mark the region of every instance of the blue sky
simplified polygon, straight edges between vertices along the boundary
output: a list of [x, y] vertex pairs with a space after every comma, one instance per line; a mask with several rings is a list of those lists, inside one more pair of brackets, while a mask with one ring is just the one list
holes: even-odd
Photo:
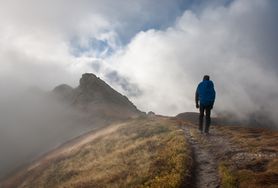
[[[128, 44], [137, 33], [141, 32], [145, 32], [152, 29], [157, 30], [164, 30], [172, 26], [179, 17], [187, 10], [193, 11], [194, 13], [199, 14], [205, 8], [209, 6], [229, 6], [232, 0], [175, 0], [171, 1], [167, 0], [160, 1], [154, 0], [143, 3], [146, 4], [141, 8], [145, 10], [141, 12], [136, 12], [128, 17], [121, 17], [120, 22], [124, 22], [126, 24], [120, 24], [120, 26], [113, 27], [113, 31], [117, 33], [117, 45], [124, 46]], [[98, 39], [93, 36], [87, 38], [90, 41], [88, 46], [80, 46], [78, 42], [78, 36], [73, 36], [72, 42], [71, 44], [74, 49], [73, 54], [78, 56], [89, 51], [94, 50], [99, 54], [105, 51], [109, 51], [107, 55], [111, 55], [114, 51], [113, 47], [110, 46], [106, 39]], [[121, 11], [121, 9], [118, 10]]]

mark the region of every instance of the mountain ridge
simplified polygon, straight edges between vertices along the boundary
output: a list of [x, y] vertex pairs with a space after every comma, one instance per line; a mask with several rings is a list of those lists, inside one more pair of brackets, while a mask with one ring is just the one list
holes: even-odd
[[125, 96], [120, 93], [114, 89], [104, 81], [92, 73], [84, 73], [80, 79], [79, 84], [76, 88], [72, 88], [72, 87], [65, 84], [61, 84], [53, 89], [53, 93], [60, 99], [85, 113], [90, 114], [97, 114], [106, 118], [115, 120], [118, 119], [127, 119], [131, 117], [136, 117], [145, 114], [136, 108], [137, 107]]

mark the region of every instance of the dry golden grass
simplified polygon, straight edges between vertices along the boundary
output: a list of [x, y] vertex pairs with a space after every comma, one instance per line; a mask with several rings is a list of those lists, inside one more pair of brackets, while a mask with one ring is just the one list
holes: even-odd
[[221, 164], [220, 169], [220, 174], [222, 178], [222, 183], [223, 187], [231, 188], [235, 187], [250, 188], [262, 188], [266, 187], [271, 188], [278, 187], [278, 132], [268, 130], [237, 127], [218, 127], [217, 129], [221, 131], [226, 137], [229, 137], [232, 142], [237, 145], [240, 152], [238, 152], [238, 157], [233, 157]]
[[225, 164], [226, 163], [221, 163], [219, 166], [219, 173], [221, 177], [221, 187], [226, 188], [233, 188], [238, 187], [237, 183], [237, 179], [236, 178], [231, 172]]
[[156, 117], [150, 118], [139, 118], [123, 124], [112, 132], [98, 137], [81, 147], [76, 151], [68, 154], [62, 158], [51, 159], [50, 164], [43, 167], [38, 166], [31, 170], [27, 176], [20, 182], [16, 187], [41, 188], [45, 187], [58, 188], [63, 188], [110, 187], [120, 188], [129, 187], [150, 187], [154, 188], [173, 187], [181, 187], [185, 180], [185, 177], [190, 176], [190, 171], [192, 163], [190, 150], [185, 140], [183, 131], [178, 128], [175, 122], [165, 118]]

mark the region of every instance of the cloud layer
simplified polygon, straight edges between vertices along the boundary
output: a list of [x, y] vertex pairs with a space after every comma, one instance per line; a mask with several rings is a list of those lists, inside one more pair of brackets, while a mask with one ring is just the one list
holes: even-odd
[[275, 112], [277, 112], [277, 105], [278, 89], [276, 89], [277, 75], [277, 39], [276, 35], [278, 27], [274, 19], [278, 17], [276, 12], [277, 4], [272, 1], [259, 1], [239, 0], [232, 3], [228, 6], [220, 5], [207, 7], [198, 13], [188, 10], [170, 27], [165, 30], [152, 30], [138, 33], [127, 47], [111, 59], [120, 74], [127, 76], [130, 81], [137, 84], [143, 92], [141, 96], [133, 99], [141, 108], [158, 112], [164, 114], [174, 114], [183, 111], [192, 111], [194, 107], [194, 94], [196, 86], [204, 74], [209, 74], [215, 83], [217, 93], [216, 112], [231, 112], [241, 117], [247, 117], [255, 112], [265, 112], [275, 119]]
[[109, 0], [99, 1], [87, 0], [77, 1], [44, 1], [26, 0], [21, 3], [14, 1], [1, 1], [0, 12], [0, 55], [1, 62], [0, 77], [0, 83], [2, 87], [7, 84], [7, 80], [14, 85], [18, 83], [29, 85], [38, 85], [49, 89], [62, 82], [77, 86], [78, 79], [83, 72], [94, 72], [118, 89], [128, 95], [139, 108], [146, 111], [152, 110], [158, 113], [172, 115], [184, 111], [194, 111], [194, 94], [196, 86], [204, 74], [209, 74], [215, 83], [217, 94], [215, 113], [228, 112], [244, 117], [260, 110], [269, 115], [272, 119], [276, 120], [278, 90], [276, 88], [277, 79], [278, 40], [276, 36], [278, 32], [277, 19], [278, 2], [269, 0], [264, 1], [256, 0], [240, 0], [182, 1], [178, 0], [172, 1], [149, 1], [145, 0], [132, 2], [122, 0], [117, 2]]

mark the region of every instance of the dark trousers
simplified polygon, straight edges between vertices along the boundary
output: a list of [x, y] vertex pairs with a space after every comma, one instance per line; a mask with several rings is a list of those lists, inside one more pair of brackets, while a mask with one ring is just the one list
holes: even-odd
[[207, 133], [209, 132], [209, 128], [210, 126], [211, 120], [210, 116], [212, 107], [211, 105], [206, 106], [202, 105], [200, 105], [200, 109], [199, 122], [199, 129], [202, 133], [203, 129], [203, 125], [204, 111], [206, 114], [206, 119], [205, 128], [204, 132]]

